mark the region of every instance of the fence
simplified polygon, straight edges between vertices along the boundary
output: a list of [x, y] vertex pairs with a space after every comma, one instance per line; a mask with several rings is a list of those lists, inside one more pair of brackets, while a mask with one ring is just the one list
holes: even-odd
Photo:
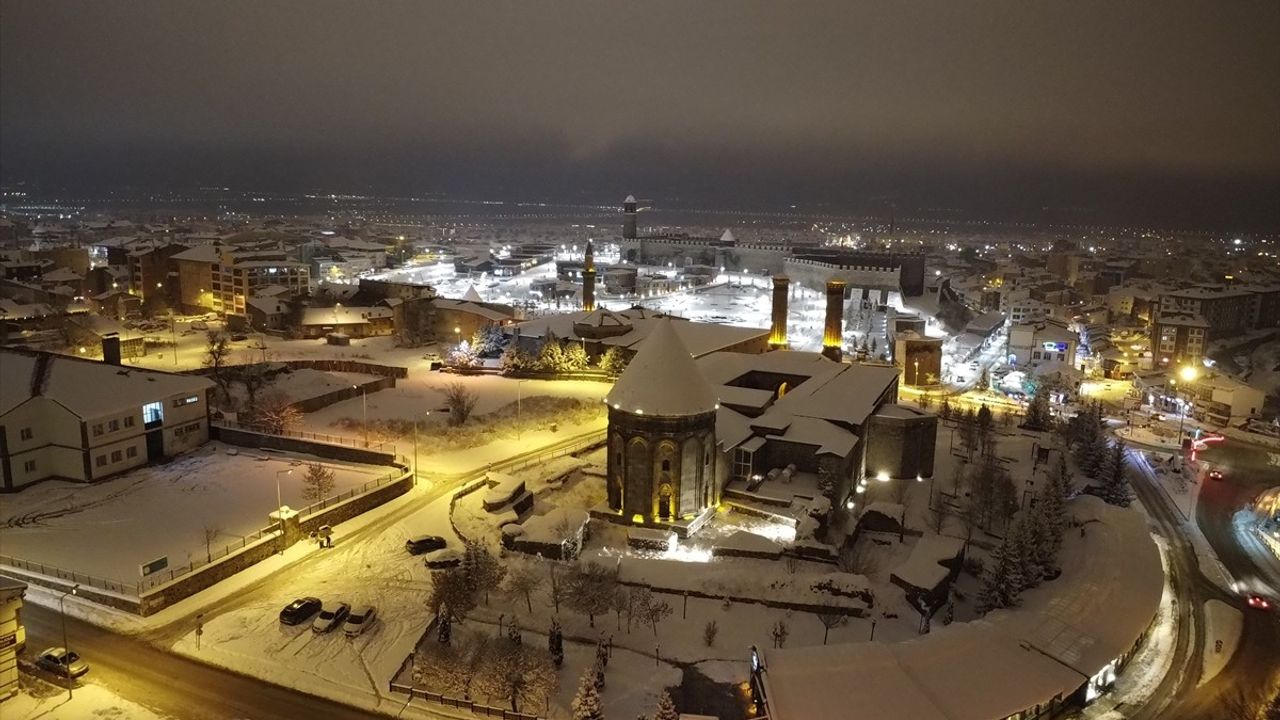
[[391, 682], [390, 687], [391, 691], [408, 695], [410, 700], [420, 699], [447, 707], [467, 710], [475, 715], [483, 717], [501, 718], [505, 720], [540, 720], [539, 716], [527, 714], [481, 704], [473, 701], [453, 698], [436, 693], [422, 690], [401, 683]]
[[110, 592], [134, 596], [138, 595], [139, 588], [138, 584], [122, 582], [68, 570], [41, 563], [27, 561], [9, 556], [0, 555], [0, 564], [29, 572], [36, 573], [49, 577], [64, 580]]
[[386, 475], [365, 483], [359, 487], [351, 489], [338, 495], [332, 496], [306, 506], [298, 510], [299, 517], [304, 518], [349, 499], [360, 495], [382, 486], [399, 480], [405, 477], [405, 471], [397, 469]]
[[139, 590], [145, 591], [197, 571], [201, 568], [218, 561], [250, 545], [263, 539], [276, 536], [279, 532], [279, 524], [259, 530], [247, 536], [241, 536], [239, 540], [228, 543], [216, 549], [206, 548], [206, 557], [202, 560], [193, 557], [187, 565], [158, 572], [145, 576], [138, 585]]
[[306, 440], [393, 454], [396, 446], [392, 443], [379, 441], [366, 441], [362, 439], [307, 431], [283, 430], [264, 431], [229, 420], [224, 419], [213, 422], [213, 425], [234, 430], [243, 430], [256, 433]]

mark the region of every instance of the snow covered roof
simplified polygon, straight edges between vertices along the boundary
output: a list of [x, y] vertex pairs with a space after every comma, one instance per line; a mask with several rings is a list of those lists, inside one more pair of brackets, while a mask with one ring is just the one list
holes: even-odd
[[173, 260], [191, 261], [209, 263], [217, 263], [221, 259], [219, 249], [212, 244], [201, 244], [178, 253], [172, 256]]
[[994, 612], [977, 621], [936, 627], [926, 636], [899, 644], [871, 643], [841, 644], [766, 651], [763, 677], [770, 717], [779, 720], [827, 717], [854, 720], [909, 718], [924, 720], [983, 720], [1006, 717], [1073, 692], [1107, 664], [1129, 650], [1151, 622], [1159, 606], [1164, 577], [1159, 555], [1140, 512], [1108, 506], [1096, 497], [1083, 496], [1072, 501], [1068, 507], [1077, 520], [1089, 520], [1084, 539], [1068, 538], [1062, 554], [1063, 576], [1024, 593], [1020, 607]]
[[633, 204], [637, 202], [636, 198], [632, 195], [628, 195], [624, 200], [624, 204], [625, 203]]
[[729, 244], [736, 244], [736, 239], [731, 230], [732, 229], [726, 229], [722, 235], [720, 239], [722, 243]]
[[[702, 357], [768, 334], [768, 328], [747, 328], [714, 323], [695, 322], [671, 316], [677, 335], [695, 357]], [[562, 340], [576, 340], [583, 339], [575, 330], [575, 325], [591, 324], [591, 317], [602, 317], [598, 310], [590, 313], [580, 311], [538, 318], [519, 323], [512, 332], [524, 337], [544, 338], [549, 332]], [[615, 319], [624, 319], [631, 325], [632, 331], [598, 340], [604, 344], [630, 349], [637, 349], [665, 316], [643, 308], [636, 307], [611, 313]], [[585, 339], [596, 342], [595, 337]]]
[[341, 305], [330, 308], [306, 308], [303, 313], [302, 326], [320, 326], [364, 324], [376, 319], [391, 318], [393, 314], [392, 308], [381, 306], [374, 306], [362, 307]]
[[907, 559], [900, 565], [892, 570], [892, 575], [915, 587], [932, 591], [949, 573], [949, 569], [939, 563], [957, 558], [965, 545], [961, 539], [932, 534], [923, 536], [918, 539]]
[[692, 356], [674, 329], [671, 320], [664, 318], [640, 345], [638, 351], [607, 396], [606, 401], [610, 406], [630, 413], [663, 416], [685, 416], [713, 412], [718, 408], [717, 398], [696, 365]]
[[463, 300], [471, 302], [483, 302], [483, 298], [479, 294], [474, 285], [475, 284], [471, 284], [463, 297]]
[[[146, 370], [56, 354], [0, 349], [0, 365], [4, 370], [4, 382], [0, 384], [0, 415], [33, 397], [33, 385], [41, 385], [38, 395], [58, 403], [82, 418], [95, 418], [109, 413], [139, 408], [145, 403], [183, 393], [200, 394], [213, 387], [213, 381], [200, 376], [177, 374]], [[43, 362], [45, 367], [43, 378], [36, 377]]]

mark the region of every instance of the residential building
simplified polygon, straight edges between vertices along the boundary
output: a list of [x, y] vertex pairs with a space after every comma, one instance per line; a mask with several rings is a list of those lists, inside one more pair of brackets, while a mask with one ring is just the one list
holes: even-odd
[[1151, 344], [1154, 360], [1157, 366], [1174, 366], [1186, 364], [1200, 364], [1205, 354], [1207, 341], [1210, 333], [1210, 323], [1200, 315], [1190, 312], [1159, 310], [1152, 320]]
[[1008, 355], [1011, 362], [1019, 366], [1048, 364], [1052, 362], [1063, 363], [1074, 366], [1079, 342], [1079, 335], [1062, 323], [1050, 320], [1038, 323], [1018, 325], [1011, 328], [1008, 337]]
[[19, 689], [19, 671], [17, 659], [18, 655], [24, 648], [26, 641], [26, 632], [22, 620], [21, 610], [27, 584], [8, 577], [0, 576], [0, 702], [16, 694]]
[[[93, 482], [198, 447], [209, 439], [207, 395], [215, 385], [208, 378], [123, 367], [116, 364], [41, 352], [0, 349], [0, 364], [4, 369], [4, 382], [0, 384], [0, 491], [15, 491], [41, 480], [53, 478], [81, 482]], [[118, 360], [119, 348], [111, 350], [109, 341], [103, 345], [108, 356]]]

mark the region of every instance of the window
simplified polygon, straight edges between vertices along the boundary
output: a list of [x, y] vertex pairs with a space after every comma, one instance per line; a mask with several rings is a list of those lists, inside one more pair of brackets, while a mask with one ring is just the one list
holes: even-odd
[[119, 420], [110, 420], [109, 423], [109, 432], [117, 432], [120, 428], [120, 424]]
[[670, 461], [665, 459], [662, 462], [662, 469], [664, 472], [670, 470]]
[[20, 436], [21, 440], [29, 440], [33, 439], [33, 433], [32, 429], [28, 427], [29, 428], [22, 428], [20, 432]]
[[180, 407], [191, 404], [197, 403], [199, 400], [198, 396], [193, 395], [183, 398], [173, 400], [173, 407]]
[[103, 424], [95, 424], [93, 427], [93, 436], [101, 436], [103, 433]]
[[24, 471], [30, 473], [36, 470], [36, 460], [29, 460], [24, 462]]
[[131, 415], [124, 418], [124, 427], [134, 427], [135, 423], [135, 418]]
[[746, 479], [751, 475], [752, 469], [753, 452], [741, 448], [735, 449], [733, 477], [737, 479]]
[[111, 462], [115, 463], [122, 461], [122, 452], [118, 450], [111, 453]]
[[107, 463], [107, 459], [106, 455], [100, 455], [96, 457], [95, 463], [97, 467], [104, 467]]
[[144, 424], [149, 425], [154, 423], [158, 424], [163, 422], [163, 403], [158, 401], [157, 402], [147, 403], [142, 407]]
[[126, 458], [135, 458], [137, 454], [137, 448], [132, 446], [131, 446], [126, 449]]

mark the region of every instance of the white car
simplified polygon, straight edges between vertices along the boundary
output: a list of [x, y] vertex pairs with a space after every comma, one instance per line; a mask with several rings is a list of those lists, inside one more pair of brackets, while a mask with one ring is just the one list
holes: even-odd
[[317, 633], [327, 633], [343, 624], [350, 610], [350, 605], [344, 601], [335, 603], [325, 603], [313, 622], [312, 630]]
[[376, 609], [372, 606], [360, 606], [349, 614], [343, 626], [343, 632], [349, 637], [354, 637], [361, 634], [376, 621]]

